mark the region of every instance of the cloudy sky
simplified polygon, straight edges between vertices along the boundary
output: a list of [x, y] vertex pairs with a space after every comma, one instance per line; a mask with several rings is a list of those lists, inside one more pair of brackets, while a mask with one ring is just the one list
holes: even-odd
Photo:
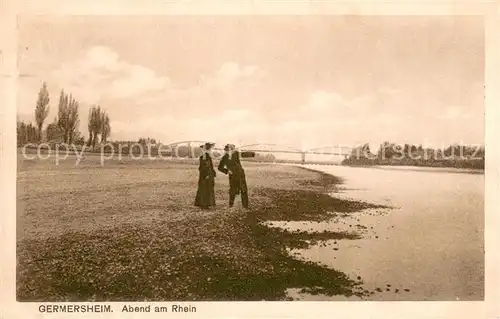
[[41, 81], [47, 81], [51, 95], [51, 111], [48, 122], [56, 116], [60, 89], [73, 94], [81, 104], [81, 131], [87, 136], [88, 105], [99, 104], [111, 115], [112, 139], [121, 140], [150, 136], [165, 143], [186, 140], [210, 140], [222, 143], [231, 142], [235, 144], [276, 143], [306, 148], [340, 144], [352, 146], [368, 142], [375, 145], [387, 140], [403, 143], [430, 144], [438, 146], [456, 142], [483, 143], [483, 125], [484, 45], [483, 22], [479, 17], [350, 17], [334, 16], [312, 17], [278, 17], [134, 16], [19, 17], [19, 68], [22, 75], [18, 92], [18, 114], [21, 119], [34, 120], [33, 111]]

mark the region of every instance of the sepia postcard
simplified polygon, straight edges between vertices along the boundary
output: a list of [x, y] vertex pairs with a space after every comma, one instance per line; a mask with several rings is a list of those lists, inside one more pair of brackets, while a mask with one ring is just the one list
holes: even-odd
[[4, 3], [1, 61], [2, 79], [1, 141], [2, 197], [2, 290], [1, 318], [145, 317], [258, 318], [379, 318], [499, 318], [498, 258], [499, 171], [498, 130], [500, 5], [496, 2], [339, 2], [245, 2], [147, 1], [99, 2], [21, 1]]

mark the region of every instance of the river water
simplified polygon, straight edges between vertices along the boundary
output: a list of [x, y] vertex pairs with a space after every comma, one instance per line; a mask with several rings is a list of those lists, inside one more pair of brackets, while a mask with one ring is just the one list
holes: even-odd
[[[484, 300], [484, 175], [437, 169], [387, 168], [369, 168], [337, 166], [304, 165], [308, 168], [332, 174], [345, 179], [341, 189], [332, 196], [386, 205], [389, 209], [368, 210], [336, 218], [329, 222], [317, 223], [277, 223], [271, 225], [290, 229], [341, 230], [359, 232], [363, 239], [327, 241], [308, 249], [290, 251], [294, 256], [318, 262], [341, 271], [354, 278], [361, 277], [364, 283], [363, 288], [375, 292], [367, 300]], [[304, 300], [347, 300], [356, 298], [313, 296], [300, 293], [298, 289], [290, 289], [289, 295]]]

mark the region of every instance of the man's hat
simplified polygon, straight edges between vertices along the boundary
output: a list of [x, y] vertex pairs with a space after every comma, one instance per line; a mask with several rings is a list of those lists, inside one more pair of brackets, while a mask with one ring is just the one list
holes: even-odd
[[224, 148], [224, 151], [234, 150], [235, 149], [235, 145], [231, 144], [226, 144]]
[[212, 148], [215, 144], [216, 143], [212, 143], [208, 142], [206, 143], [201, 145], [200, 148], [207, 149], [207, 150]]

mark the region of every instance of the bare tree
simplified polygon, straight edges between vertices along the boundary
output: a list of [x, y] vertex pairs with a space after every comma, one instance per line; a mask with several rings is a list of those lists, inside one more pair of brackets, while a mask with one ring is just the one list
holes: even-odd
[[89, 112], [89, 120], [88, 124], [89, 136], [90, 134], [88, 145], [93, 147], [94, 148], [96, 147], [95, 146], [98, 141], [99, 134], [101, 134], [102, 128], [102, 123], [103, 119], [102, 115], [103, 111], [99, 105], [95, 105], [93, 106], [92, 106]]
[[49, 124], [48, 125], [46, 129], [46, 136], [48, 141], [52, 141], [58, 139], [64, 134], [61, 133], [63, 133], [58, 124], [58, 119], [56, 118], [54, 118], [53, 122]]
[[105, 143], [109, 137], [111, 133], [110, 118], [106, 111], [98, 105], [93, 105], [89, 110], [88, 123], [89, 139], [86, 145], [94, 147], [95, 149], [96, 143], [99, 143], [99, 134], [100, 136], [100, 143]]
[[72, 95], [65, 94], [62, 89], [59, 101], [58, 112], [58, 125], [60, 129], [64, 134], [64, 143], [72, 144], [75, 133], [79, 124], [79, 104]]
[[103, 111], [101, 114], [101, 143], [105, 143], [106, 142], [108, 137], [110, 136], [111, 132], [110, 120], [108, 115], [107, 112]]
[[96, 109], [95, 114], [93, 129], [94, 131], [93, 136], [93, 147], [95, 148], [97, 141], [98, 143], [99, 134], [101, 134], [102, 124], [102, 111], [100, 105], [98, 105]]
[[18, 120], [17, 125], [17, 145], [20, 146], [26, 144], [27, 140], [27, 127], [25, 123], [21, 121]]
[[27, 124], [21, 121], [20, 123], [18, 120], [17, 126], [17, 130], [18, 146], [21, 146], [26, 144], [27, 143], [32, 143], [37, 141], [39, 135], [36, 127], [31, 123]]
[[87, 145], [89, 148], [92, 144], [93, 140], [93, 128], [94, 114], [95, 110], [93, 106], [89, 109], [88, 122], [89, 140], [88, 140]]
[[58, 121], [57, 123], [59, 128], [63, 134], [63, 138], [65, 144], [67, 141], [67, 130], [69, 119], [68, 98], [67, 94], [64, 93], [64, 90], [62, 90], [60, 95], [58, 107]]
[[44, 122], [48, 115], [49, 111], [49, 103], [50, 99], [46, 84], [44, 81], [38, 94], [38, 98], [36, 104], [35, 113], [35, 117], [38, 133], [38, 141], [41, 142], [42, 138], [42, 129]]
[[68, 100], [68, 111], [67, 132], [67, 143], [72, 144], [75, 137], [76, 132], [79, 125], [80, 120], [79, 119], [79, 103], [70, 95], [70, 96]]

